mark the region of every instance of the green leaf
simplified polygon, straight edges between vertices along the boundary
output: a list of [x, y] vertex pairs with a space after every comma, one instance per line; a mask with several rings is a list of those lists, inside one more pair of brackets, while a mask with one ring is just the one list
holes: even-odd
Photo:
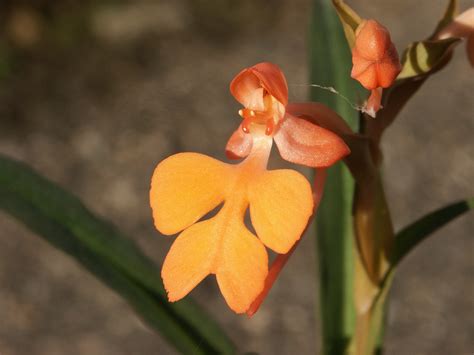
[[[352, 209], [354, 182], [350, 173], [344, 164], [340, 163], [329, 169], [324, 194], [317, 218], [317, 245], [320, 281], [320, 315], [323, 337], [323, 354], [343, 354], [346, 350], [354, 329], [354, 304], [352, 296], [353, 286], [354, 245], [353, 236]], [[350, 77], [351, 65], [351, 54], [339, 20], [330, 0], [314, 0], [310, 45], [310, 83], [334, 87], [352, 102], [356, 101], [361, 86]], [[339, 96], [314, 88], [311, 92], [311, 99], [325, 104], [339, 113], [353, 129], [357, 131], [358, 121], [358, 113]]]
[[150, 327], [161, 332], [176, 348], [185, 353], [197, 354], [220, 353], [234, 353], [235, 349], [230, 341], [214, 321], [194, 304], [187, 300], [172, 304], [168, 303], [157, 267], [147, 258], [131, 240], [125, 237], [109, 223], [95, 216], [74, 196], [39, 175], [25, 165], [0, 155], [0, 208], [22, 222], [29, 228], [57, 248], [69, 254], [99, 279], [117, 292], [128, 302]]
[[349, 6], [342, 0], [331, 0], [336, 10], [342, 24], [347, 41], [351, 49], [354, 45], [356, 36], [355, 34], [357, 29], [362, 22], [362, 18]]
[[434, 71], [444, 64], [451, 53], [454, 46], [461, 41], [457, 38], [447, 38], [449, 39], [437, 40], [430, 40], [415, 42], [409, 45], [402, 56], [402, 70], [397, 79], [398, 80], [426, 75]]
[[406, 255], [417, 245], [438, 229], [462, 214], [474, 208], [474, 198], [471, 198], [451, 204], [428, 214], [403, 229], [396, 235], [394, 252], [392, 258], [392, 265], [398, 264], [402, 258]]
[[392, 265], [385, 276], [383, 281], [371, 307], [369, 311], [371, 320], [370, 329], [370, 333], [374, 335], [370, 340], [372, 348], [382, 349], [383, 326], [385, 313], [385, 309], [389, 292], [393, 281], [397, 265], [414, 247], [434, 232], [446, 224], [470, 210], [474, 208], [474, 198], [471, 198], [451, 204], [426, 215], [400, 231], [396, 237], [394, 254], [392, 258]]
[[461, 40], [453, 38], [441, 40], [436, 39], [437, 33], [443, 29], [447, 25], [454, 20], [458, 7], [458, 0], [450, 0], [443, 16], [440, 20], [433, 34], [427, 40], [411, 43], [405, 51], [402, 57], [402, 70], [397, 79], [405, 79], [431, 73], [437, 70], [440, 66], [444, 66], [451, 58], [447, 58], [451, 53], [455, 45]]
[[370, 320], [368, 332], [371, 334], [369, 348], [374, 349], [382, 350], [382, 343], [384, 318], [386, 314], [385, 310], [389, 293], [395, 274], [398, 263], [417, 245], [438, 229], [470, 210], [474, 208], [474, 198], [471, 198], [451, 204], [426, 215], [400, 231], [396, 236], [394, 254], [392, 258], [392, 265], [386, 274], [374, 299], [372, 305], [368, 311], [367, 315]]

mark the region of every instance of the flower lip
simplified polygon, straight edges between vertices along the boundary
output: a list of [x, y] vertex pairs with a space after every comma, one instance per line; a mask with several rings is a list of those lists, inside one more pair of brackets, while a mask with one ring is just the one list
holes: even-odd
[[[172, 245], [164, 261], [161, 274], [169, 301], [174, 302], [184, 297], [209, 274], [215, 274], [220, 289], [229, 307], [237, 313], [245, 313], [264, 289], [268, 270], [268, 256], [265, 246], [279, 254], [286, 254], [301, 237], [314, 210], [311, 185], [303, 175], [291, 169], [267, 170], [268, 160], [274, 138], [252, 132], [253, 145], [247, 159], [236, 165], [228, 164], [198, 153], [180, 153], [167, 158], [158, 165], [153, 174], [150, 192], [150, 201], [156, 228], [164, 234], [180, 233]], [[221, 203], [221, 207], [215, 216], [200, 221], [203, 216]], [[250, 231], [243, 221], [248, 210], [254, 231]]]

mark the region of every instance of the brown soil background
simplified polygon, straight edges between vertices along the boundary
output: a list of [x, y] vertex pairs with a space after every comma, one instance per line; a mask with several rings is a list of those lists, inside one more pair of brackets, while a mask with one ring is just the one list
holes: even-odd
[[[83, 9], [78, 1], [52, 2], [7, 1], [1, 8], [0, 40], [9, 42], [18, 55], [10, 72], [0, 83], [0, 152], [26, 162], [44, 175], [74, 192], [96, 213], [111, 220], [138, 243], [159, 264], [173, 240], [159, 235], [153, 228], [148, 205], [149, 179], [156, 163], [177, 151], [196, 151], [222, 158], [226, 139], [239, 122], [238, 105], [228, 92], [228, 83], [240, 69], [266, 59], [281, 65], [290, 82], [290, 100], [306, 101], [308, 88], [292, 85], [307, 84], [307, 38], [311, 5], [309, 0], [250, 1], [167, 1], [93, 2], [87, 35], [69, 26]], [[174, 350], [158, 335], [147, 329], [123, 300], [74, 262], [5, 214], [0, 214], [0, 354], [5, 355], [77, 355], [174, 354]], [[474, 77], [463, 48], [458, 48], [451, 64], [429, 81], [407, 106], [386, 135], [384, 143], [386, 188], [397, 229], [432, 209], [474, 193], [473, 107]], [[474, 350], [473, 219], [470, 213], [436, 233], [405, 260], [398, 272], [392, 293], [385, 350], [387, 354], [472, 354]], [[193, 297], [214, 315], [242, 350], [266, 354], [312, 354], [319, 349], [317, 302], [318, 288], [315, 278], [314, 233], [306, 236], [259, 313], [251, 320], [229, 312], [212, 279], [193, 290]], [[446, 0], [353, 1], [349, 1], [363, 16], [377, 18], [389, 28], [400, 51], [409, 41], [426, 37], [442, 14]], [[63, 19], [58, 35], [46, 33], [45, 21], [53, 16]], [[466, 8], [471, 1], [463, 0], [460, 7]], [[67, 31], [74, 36], [59, 36]]]

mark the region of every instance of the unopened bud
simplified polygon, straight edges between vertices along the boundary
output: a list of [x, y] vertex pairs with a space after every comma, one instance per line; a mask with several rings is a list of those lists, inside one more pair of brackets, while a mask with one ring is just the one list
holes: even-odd
[[394, 45], [391, 40], [388, 30], [383, 26], [374, 20], [367, 20], [360, 25], [356, 32], [356, 40], [352, 52], [353, 69], [352, 67], [351, 77], [359, 81], [367, 90], [373, 90], [379, 87], [386, 88], [391, 85], [401, 70], [401, 66], [398, 54]]

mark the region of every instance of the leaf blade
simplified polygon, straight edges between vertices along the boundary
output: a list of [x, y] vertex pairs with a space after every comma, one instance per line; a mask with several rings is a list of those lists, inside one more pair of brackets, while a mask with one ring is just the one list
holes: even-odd
[[362, 18], [348, 5], [342, 0], [331, 0], [336, 10], [343, 27], [346, 38], [351, 49], [354, 45], [356, 36], [355, 34], [357, 29], [362, 22]]
[[0, 208], [23, 223], [34, 232], [40, 235], [55, 247], [69, 254], [98, 278], [122, 296], [151, 327], [159, 331], [178, 349], [184, 352], [197, 353], [219, 352], [232, 354], [235, 350], [231, 342], [213, 321], [208, 318], [196, 305], [189, 301], [185, 301], [175, 304], [168, 304], [157, 268], [138, 248], [133, 242], [122, 235], [109, 223], [96, 217], [76, 198], [64, 190], [37, 174], [25, 165], [0, 155]]
[[447, 58], [452, 51], [453, 47], [461, 41], [457, 38], [446, 38], [448, 39], [436, 40], [430, 40], [415, 42], [410, 44], [403, 54], [402, 59], [402, 70], [398, 76], [396, 81], [405, 79], [428, 75], [436, 70], [445, 63]]
[[[346, 352], [354, 330], [355, 311], [352, 296], [353, 281], [354, 247], [352, 221], [352, 198], [354, 191], [354, 181], [346, 166], [339, 163], [329, 169], [324, 195], [317, 215], [317, 247], [320, 281], [320, 305], [323, 339], [323, 354], [342, 354]], [[356, 101], [362, 87], [350, 77], [351, 65], [351, 54], [340, 21], [330, 0], [314, 0], [310, 47], [310, 83], [334, 87], [352, 102]], [[358, 125], [358, 113], [348, 104], [339, 97], [327, 92], [313, 89], [311, 93], [311, 99], [325, 104], [337, 112], [356, 132]]]
[[396, 234], [394, 252], [392, 258], [392, 265], [398, 264], [402, 259], [406, 255], [417, 245], [438, 229], [464, 213], [474, 208], [474, 198], [463, 200], [441, 208], [427, 214], [403, 229]]

